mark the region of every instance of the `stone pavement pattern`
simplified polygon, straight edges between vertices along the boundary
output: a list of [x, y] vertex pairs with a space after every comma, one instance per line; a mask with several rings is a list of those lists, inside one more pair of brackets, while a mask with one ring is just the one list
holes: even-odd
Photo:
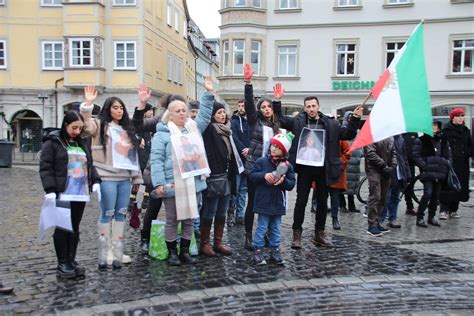
[[[250, 253], [243, 248], [242, 237], [245, 231], [241, 225], [227, 230], [225, 241], [235, 249], [231, 257], [201, 258], [197, 266], [168, 267], [165, 262], [150, 259], [139, 252], [139, 231], [128, 227], [125, 236], [126, 253], [132, 255], [133, 263], [119, 271], [97, 272], [97, 259], [96, 239], [98, 208], [95, 200], [87, 206], [81, 226], [81, 240], [77, 260], [87, 268], [87, 277], [79, 280], [58, 280], [55, 275], [56, 262], [51, 236], [40, 242], [37, 238], [39, 211], [43, 194], [38, 172], [31, 168], [1, 169], [0, 206], [0, 279], [6, 284], [15, 287], [15, 296], [0, 296], [0, 314], [26, 313], [41, 314], [59, 312], [78, 314], [101, 313], [119, 315], [123, 314], [212, 313], [304, 313], [329, 312], [358, 314], [376, 311], [390, 313], [426, 311], [459, 311], [474, 310], [472, 299], [474, 292], [474, 257], [472, 253], [462, 253], [471, 249], [474, 238], [472, 204], [465, 204], [461, 210], [462, 218], [442, 222], [443, 227], [415, 228], [413, 217], [400, 215], [403, 228], [379, 238], [369, 237], [366, 233], [366, 219], [359, 214], [341, 214], [342, 231], [333, 232], [328, 218], [327, 232], [331, 234], [336, 247], [331, 249], [317, 248], [309, 242], [313, 234], [314, 217], [308, 210], [303, 233], [304, 250], [298, 251], [290, 249], [292, 216], [295, 194], [290, 194], [290, 208], [282, 223], [282, 250], [286, 264], [283, 268], [272, 264], [258, 268], [252, 264]], [[400, 209], [404, 210], [402, 201]]]

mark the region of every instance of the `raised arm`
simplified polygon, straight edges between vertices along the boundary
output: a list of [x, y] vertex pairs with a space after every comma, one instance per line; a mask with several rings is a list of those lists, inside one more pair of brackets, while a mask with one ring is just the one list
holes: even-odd
[[84, 130], [83, 132], [86, 137], [94, 136], [98, 133], [99, 129], [99, 125], [97, 120], [92, 117], [92, 113], [94, 106], [94, 101], [97, 97], [97, 91], [95, 86], [89, 85], [84, 88], [84, 102], [80, 106], [80, 112], [83, 116], [85, 120], [84, 125]]
[[202, 95], [201, 99], [200, 108], [197, 116], [195, 121], [201, 133], [202, 134], [210, 123], [215, 99], [212, 80], [212, 76], [206, 76], [205, 79], [204, 85], [206, 92]]
[[132, 120], [134, 126], [137, 132], [152, 132], [152, 133], [156, 132], [156, 125], [160, 120], [161, 116], [156, 116], [148, 119], [144, 119], [145, 107], [151, 96], [151, 91], [145, 84], [141, 84], [138, 89], [139, 103], [138, 107], [135, 110]]
[[284, 95], [284, 89], [281, 84], [282, 83], [278, 83], [273, 87], [274, 95], [274, 100], [272, 101], [272, 105], [275, 116], [277, 117], [281, 124], [281, 127], [290, 131], [294, 130], [293, 129], [294, 121], [294, 117], [283, 115], [281, 100], [281, 99]]

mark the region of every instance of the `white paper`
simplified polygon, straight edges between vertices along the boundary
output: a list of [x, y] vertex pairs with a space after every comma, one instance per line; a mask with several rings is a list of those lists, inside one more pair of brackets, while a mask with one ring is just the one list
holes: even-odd
[[243, 163], [241, 159], [234, 141], [232, 137], [230, 137], [231, 144], [234, 156], [236, 160], [236, 162], [238, 169], [238, 173], [241, 174], [244, 170], [245, 169]]
[[44, 237], [48, 229], [58, 227], [72, 232], [73, 231], [71, 219], [71, 212], [70, 208], [58, 207], [56, 205], [56, 199], [44, 199], [42, 207], [40, 216], [39, 229], [39, 238], [41, 241]]

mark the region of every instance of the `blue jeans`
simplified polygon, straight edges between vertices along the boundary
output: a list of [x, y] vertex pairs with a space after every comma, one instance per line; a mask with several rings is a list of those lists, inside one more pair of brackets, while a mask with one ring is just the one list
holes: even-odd
[[245, 210], [246, 204], [247, 190], [248, 192], [247, 185], [247, 176], [243, 173], [241, 174], [236, 176], [236, 189], [237, 193], [236, 194], [231, 196], [230, 206], [231, 208], [235, 206], [236, 210], [236, 215], [235, 213], [236, 218], [243, 218]]
[[383, 209], [379, 219], [379, 223], [383, 223], [388, 213], [388, 219], [389, 221], [393, 221], [397, 219], [397, 211], [399, 203], [401, 199], [400, 198], [401, 191], [399, 186], [395, 185], [390, 187], [388, 193], [387, 191], [387, 195]]
[[215, 218], [225, 218], [227, 213], [228, 208], [230, 199], [230, 194], [222, 197], [207, 197], [207, 196], [203, 199], [203, 203], [201, 217], [203, 219], [211, 220]]
[[101, 192], [100, 213], [99, 222], [103, 224], [111, 222], [112, 218], [118, 222], [123, 222], [126, 216], [128, 203], [129, 201], [131, 190], [131, 180], [125, 180], [123, 181], [102, 181], [100, 185]]
[[341, 190], [336, 188], [329, 187], [330, 201], [330, 206], [331, 216], [334, 218], [338, 218], [339, 198]]
[[281, 215], [272, 215], [274, 216], [263, 214], [258, 214], [258, 221], [257, 226], [255, 231], [254, 242], [254, 246], [257, 250], [263, 248], [265, 244], [264, 240], [264, 236], [268, 229], [269, 246], [272, 248], [280, 248], [280, 242], [281, 234], [280, 230], [281, 222]]

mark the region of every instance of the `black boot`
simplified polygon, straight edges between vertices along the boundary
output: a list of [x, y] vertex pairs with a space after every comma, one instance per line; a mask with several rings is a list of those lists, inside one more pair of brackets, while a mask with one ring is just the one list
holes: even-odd
[[85, 268], [81, 266], [79, 266], [75, 259], [76, 257], [77, 249], [80, 239], [80, 233], [70, 233], [69, 236], [68, 243], [68, 247], [69, 261], [73, 267], [76, 272], [77, 277], [78, 276], [84, 276], [85, 274]]
[[144, 239], [141, 239], [140, 247], [142, 254], [148, 254], [149, 252], [149, 241]]
[[190, 255], [189, 250], [190, 245], [191, 241], [186, 239], [181, 238], [180, 245], [180, 252], [179, 257], [180, 261], [184, 264], [196, 264], [197, 262], [197, 260]]
[[172, 266], [177, 266], [181, 265], [181, 263], [178, 257], [176, 249], [176, 240], [172, 242], [170, 242], [166, 241], [166, 243], [168, 251], [168, 258], [167, 263]]
[[69, 260], [68, 253], [68, 240], [70, 233], [61, 229], [56, 228], [55, 232], [53, 235], [54, 244], [57, 257], [58, 261], [57, 272], [57, 276], [67, 279], [74, 278], [77, 276], [76, 272], [74, 268], [71, 264]]

